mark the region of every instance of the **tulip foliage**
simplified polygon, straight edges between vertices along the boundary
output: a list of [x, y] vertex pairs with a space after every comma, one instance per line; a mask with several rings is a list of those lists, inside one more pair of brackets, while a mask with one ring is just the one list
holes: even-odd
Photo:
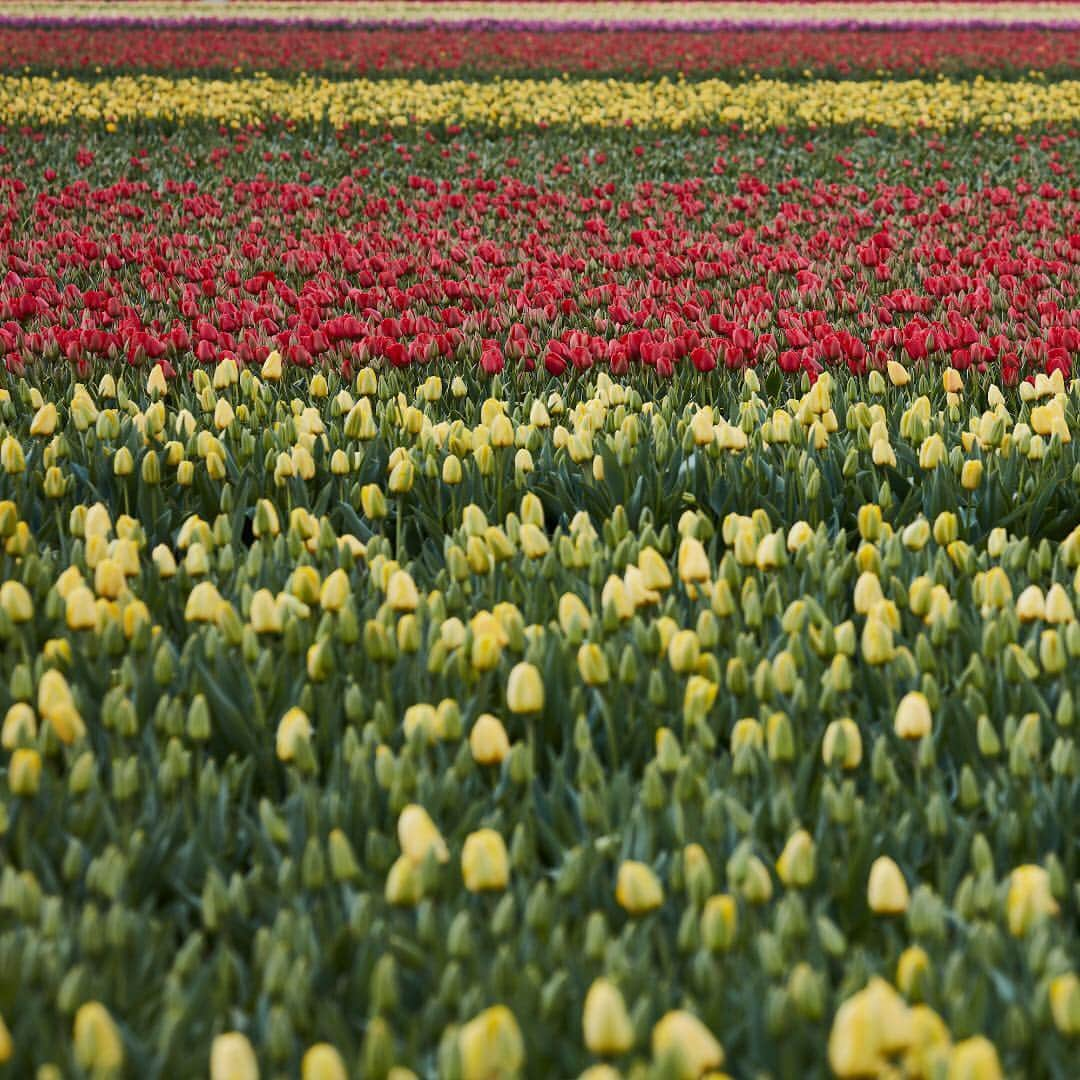
[[1059, 372], [1005, 389], [979, 373], [902, 368], [764, 385], [757, 373], [621, 382], [605, 373], [541, 386], [436, 364], [424, 371], [304, 372], [271, 356], [243, 369], [232, 360], [167, 381], [160, 365], [82, 380], [45, 366], [11, 381], [0, 405], [4, 753], [1, 1006], [16, 1063], [112, 1061], [139, 1075], [195, 1075], [210, 1061], [259, 1061], [270, 1073], [339, 1058], [360, 1075], [491, 1076], [491, 1068], [572, 1076], [602, 1060], [632, 1074], [695, 1076], [718, 1067], [856, 1076], [902, 1060], [910, 1076], [934, 1075], [932, 1064], [993, 1054], [1003, 1069], [1063, 1069], [1077, 1027], [1075, 845], [1060, 825], [1078, 810], [1075, 658], [1079, 657], [1076, 390]]
[[113, 28], [102, 10], [91, 80], [76, 35], [18, 16], [0, 34], [0, 1077], [449, 1080], [888, 1076], [922, 1080], [1071, 1077], [1080, 1048], [1080, 749], [1080, 314], [1080, 206], [1075, 29], [869, 32], [841, 59], [842, 30], [513, 29], [273, 24]]

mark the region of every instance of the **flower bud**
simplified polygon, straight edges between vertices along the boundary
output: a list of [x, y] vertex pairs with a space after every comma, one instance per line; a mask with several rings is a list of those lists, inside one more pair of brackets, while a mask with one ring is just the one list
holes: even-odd
[[918, 740], [929, 734], [932, 729], [932, 717], [930, 707], [926, 696], [920, 692], [910, 692], [904, 696], [897, 708], [894, 720], [894, 730], [900, 738]]
[[617, 902], [631, 915], [643, 915], [658, 908], [662, 905], [664, 898], [661, 883], [651, 868], [642, 862], [629, 860], [623, 862], [619, 868], [615, 893]]
[[505, 728], [499, 719], [490, 714], [482, 714], [476, 721], [470, 733], [469, 740], [470, 751], [474, 760], [481, 765], [500, 765], [510, 751], [510, 743]]
[[1056, 977], [1051, 982], [1049, 988], [1049, 1000], [1053, 1021], [1059, 1032], [1066, 1037], [1073, 1037], [1080, 1034], [1080, 980], [1073, 971]]
[[952, 1049], [948, 1059], [948, 1080], [1004, 1080], [1004, 1076], [996, 1050], [992, 1043], [983, 1036], [974, 1036], [956, 1044]]
[[348, 1073], [343, 1059], [338, 1051], [329, 1043], [321, 1043], [309, 1048], [302, 1059], [301, 1068], [301, 1080], [348, 1080]]
[[259, 1069], [253, 1048], [247, 1036], [239, 1032], [231, 1032], [215, 1036], [211, 1046], [209, 1070], [209, 1080], [259, 1080]]
[[417, 804], [410, 804], [404, 808], [398, 818], [397, 829], [399, 844], [404, 855], [416, 864], [422, 864], [430, 852], [439, 863], [446, 863], [449, 859], [449, 852], [441, 834], [425, 809]]
[[538, 670], [532, 663], [520, 662], [511, 670], [506, 688], [506, 703], [511, 713], [524, 714], [543, 711], [545, 701], [544, 687]]
[[724, 1063], [724, 1052], [720, 1043], [698, 1018], [685, 1010], [674, 1010], [665, 1014], [655, 1026], [652, 1033], [652, 1052], [655, 1061], [664, 1063], [671, 1070], [664, 1074], [679, 1080], [697, 1080], [710, 1070], [717, 1069]]
[[634, 1029], [622, 995], [616, 985], [606, 978], [598, 978], [592, 984], [585, 998], [583, 1019], [584, 1041], [589, 1051], [598, 1056], [617, 1056], [628, 1052], [634, 1045]]
[[462, 850], [461, 865], [465, 887], [471, 892], [500, 891], [506, 888], [509, 880], [509, 861], [505, 842], [498, 832], [488, 827], [472, 832], [466, 839]]
[[118, 1075], [123, 1065], [124, 1057], [123, 1045], [118, 1028], [105, 1006], [99, 1002], [91, 1001], [80, 1006], [76, 1013], [74, 1023], [74, 1054], [76, 1062], [82, 1069], [99, 1076]]
[[1015, 936], [1024, 936], [1034, 927], [1047, 918], [1058, 914], [1059, 907], [1051, 892], [1049, 874], [1041, 866], [1028, 864], [1018, 867], [1011, 872], [1006, 899], [1006, 913], [1009, 932]]
[[495, 1077], [510, 1079], [519, 1075], [525, 1066], [525, 1045], [519, 1026], [510, 1010], [501, 1004], [485, 1010], [460, 1028], [457, 1039], [461, 1066], [461, 1080], [491, 1080]]
[[875, 914], [884, 915], [903, 914], [907, 909], [910, 897], [907, 884], [900, 869], [892, 859], [886, 856], [881, 856], [873, 863], [869, 877], [867, 895], [869, 907]]
[[785, 886], [799, 888], [808, 886], [814, 880], [816, 854], [814, 842], [810, 834], [804, 829], [798, 829], [788, 840], [776, 864], [777, 874]]
[[40, 753], [36, 749], [18, 748], [12, 753], [8, 768], [8, 779], [9, 789], [13, 795], [28, 798], [34, 796], [38, 790], [42, 765]]

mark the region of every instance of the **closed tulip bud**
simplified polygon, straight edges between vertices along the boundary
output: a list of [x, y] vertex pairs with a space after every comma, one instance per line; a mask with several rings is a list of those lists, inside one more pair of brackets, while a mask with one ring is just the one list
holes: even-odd
[[305, 712], [295, 707], [288, 710], [280, 720], [276, 735], [276, 752], [278, 759], [284, 762], [290, 762], [299, 758], [306, 751], [310, 752], [310, 739], [313, 733], [313, 728]]
[[212, 582], [207, 581], [197, 583], [189, 594], [184, 613], [185, 620], [189, 622], [216, 622], [221, 605], [223, 601], [218, 591]]
[[862, 742], [860, 730], [854, 720], [846, 718], [830, 722], [826, 729], [822, 745], [822, 756], [826, 766], [836, 762], [845, 770], [857, 768], [862, 759]]
[[706, 947], [715, 952], [727, 950], [734, 942], [737, 931], [737, 904], [735, 898], [728, 894], [718, 894], [711, 897], [706, 901], [701, 918], [701, 936]]
[[1039, 866], [1030, 864], [1018, 867], [1011, 872], [1006, 899], [1006, 913], [1009, 932], [1015, 936], [1024, 936], [1035, 926], [1058, 913], [1059, 907], [1051, 892], [1050, 878], [1046, 870]]
[[465, 887], [471, 892], [500, 891], [506, 888], [509, 880], [509, 859], [505, 843], [501, 835], [493, 829], [485, 828], [471, 833], [466, 839], [462, 850], [461, 865]]
[[1069, 972], [1053, 978], [1049, 987], [1049, 1000], [1054, 1024], [1062, 1035], [1069, 1037], [1080, 1035], [1080, 980], [1074, 972]]
[[908, 998], [922, 997], [924, 985], [930, 970], [930, 958], [922, 946], [914, 945], [904, 950], [897, 963], [896, 983], [900, 991]]
[[952, 1049], [948, 1058], [947, 1080], [1004, 1080], [1004, 1076], [996, 1050], [992, 1043], [983, 1036], [974, 1036], [956, 1044]]
[[[0, 1016], [0, 1065], [7, 1063], [12, 1058], [14, 1051], [13, 1041], [9, 1030], [2, 1016]], [[58, 1069], [55, 1080], [61, 1080]], [[40, 1073], [39, 1069], [39, 1080], [42, 1080]], [[49, 1078], [49, 1080], [54, 1080], [54, 1078]]]
[[97, 1076], [118, 1075], [123, 1066], [124, 1056], [123, 1045], [118, 1028], [106, 1008], [100, 1002], [90, 1001], [78, 1008], [74, 1022], [74, 1058], [81, 1068]]
[[934, 433], [926, 438], [919, 447], [919, 466], [925, 470], [932, 470], [941, 465], [947, 459], [947, 451], [941, 435]]
[[857, 524], [860, 535], [863, 539], [872, 542], [878, 540], [881, 535], [883, 522], [881, 507], [875, 504], [862, 505], [857, 514]]
[[321, 1043], [309, 1048], [302, 1059], [301, 1068], [301, 1080], [348, 1080], [348, 1073], [343, 1059], [338, 1051], [329, 1043]]
[[386, 590], [387, 600], [392, 610], [400, 612], [413, 612], [419, 605], [419, 593], [411, 575], [405, 570], [397, 570], [390, 576]]
[[928, 700], [924, 694], [918, 691], [907, 693], [898, 705], [894, 720], [894, 730], [900, 738], [918, 740], [929, 734], [932, 729], [932, 716]]
[[944, 547], [955, 541], [958, 537], [959, 525], [957, 514], [946, 511], [939, 514], [933, 524], [933, 536], [936, 543]]
[[1030, 585], [1021, 593], [1016, 602], [1016, 614], [1021, 622], [1026, 622], [1042, 620], [1045, 616], [1045, 600], [1041, 589], [1036, 585]]
[[209, 1072], [211, 1080], [259, 1080], [259, 1069], [253, 1048], [247, 1036], [239, 1032], [230, 1032], [216, 1036], [211, 1045]]
[[483, 714], [476, 720], [469, 737], [470, 751], [474, 760], [481, 765], [500, 765], [510, 751], [510, 743], [503, 724], [495, 717], [490, 714]]
[[319, 601], [322, 608], [327, 611], [340, 611], [349, 601], [351, 594], [351, 589], [347, 573], [340, 568], [329, 574], [322, 584]]
[[43, 486], [44, 493], [47, 498], [56, 499], [63, 498], [67, 491], [67, 480], [62, 470], [57, 465], [52, 465], [46, 470]]
[[18, 748], [21, 744], [33, 742], [37, 735], [37, 720], [33, 709], [26, 702], [15, 702], [9, 707], [0, 730], [0, 744], [5, 750], [12, 751]]
[[51, 402], [45, 402], [37, 411], [31, 421], [29, 430], [31, 435], [37, 437], [49, 437], [54, 434], [58, 421], [58, 414], [55, 404]]
[[0, 466], [7, 475], [16, 475], [23, 472], [25, 468], [25, 457], [18, 441], [11, 435], [6, 435], [0, 443]]
[[551, 548], [547, 537], [539, 527], [530, 523], [524, 523], [520, 529], [520, 546], [523, 553], [530, 559], [536, 559], [543, 558]]
[[976, 490], [979, 486], [981, 482], [983, 474], [983, 463], [981, 460], [973, 459], [965, 461], [961, 474], [961, 483], [963, 488], [970, 491]]
[[393, 864], [387, 876], [384, 893], [387, 903], [396, 906], [411, 907], [416, 905], [422, 897], [422, 883], [420, 869], [416, 863], [405, 855], [401, 855]]
[[586, 996], [584, 1005], [583, 1024], [585, 1045], [591, 1053], [601, 1057], [621, 1055], [629, 1051], [634, 1045], [634, 1029], [622, 995], [616, 985], [606, 978], [599, 978], [593, 982]]
[[875, 914], [884, 915], [903, 914], [907, 909], [910, 897], [907, 884], [900, 869], [892, 859], [886, 856], [881, 856], [873, 863], [869, 877], [867, 895], [869, 907]]
[[511, 670], [507, 684], [506, 695], [507, 706], [512, 713], [521, 714], [539, 712], [544, 709], [545, 699], [544, 688], [539, 671], [532, 663], [520, 662]]
[[680, 630], [673, 635], [668, 646], [668, 659], [673, 671], [679, 674], [689, 674], [696, 669], [700, 656], [700, 649], [697, 634], [692, 630]]
[[699, 540], [691, 536], [685, 536], [681, 541], [678, 554], [678, 573], [680, 580], [684, 583], [702, 582], [709, 580], [711, 571], [708, 558], [703, 545]]
[[784, 885], [789, 887], [802, 888], [812, 883], [815, 875], [816, 851], [814, 842], [810, 834], [804, 829], [798, 829], [788, 840], [776, 864], [777, 874]]
[[692, 1014], [683, 1010], [674, 1010], [664, 1015], [653, 1029], [651, 1041], [654, 1060], [664, 1063], [671, 1071], [665, 1074], [680, 1080], [697, 1080], [711, 1070], [718, 1069], [724, 1062], [724, 1052], [720, 1043], [700, 1020]]
[[388, 490], [393, 494], [404, 494], [410, 492], [414, 484], [416, 469], [411, 459], [407, 457], [402, 457], [391, 471], [388, 480]]
[[872, 666], [878, 666], [889, 662], [895, 654], [892, 631], [888, 625], [879, 618], [870, 617], [865, 624], [861, 640], [861, 652], [866, 663]]
[[584, 683], [589, 686], [603, 686], [610, 680], [610, 668], [605, 654], [602, 648], [594, 643], [586, 643], [579, 648], [577, 656], [578, 669]]
[[32, 598], [28, 590], [20, 581], [9, 580], [0, 585], [0, 610], [15, 624], [24, 623], [30, 621], [34, 614]]
[[38, 792], [42, 765], [40, 753], [36, 749], [20, 748], [13, 751], [9, 764], [8, 773], [9, 789], [14, 796], [31, 797]]
[[521, 1074], [526, 1060], [524, 1040], [515, 1018], [508, 1008], [502, 1005], [497, 1005], [485, 1010], [460, 1028], [457, 1040], [461, 1066], [461, 1080], [512, 1080]]
[[423, 863], [430, 853], [439, 863], [446, 863], [449, 859], [449, 852], [443, 837], [425, 809], [417, 804], [410, 804], [403, 809], [398, 819], [397, 830], [398, 838], [403, 854], [413, 862], [417, 864]]
[[906, 386], [910, 381], [910, 375], [904, 366], [900, 362], [889, 360], [886, 365], [886, 371], [889, 379], [893, 386], [898, 387]]
[[328, 850], [331, 873], [335, 881], [342, 882], [353, 882], [358, 880], [360, 876], [360, 870], [355, 854], [346, 834], [340, 829], [335, 828], [331, 831], [328, 838]]
[[387, 515], [387, 504], [381, 488], [376, 483], [368, 483], [361, 488], [361, 507], [365, 516], [372, 520], [380, 520]]
[[615, 895], [618, 903], [631, 915], [642, 915], [659, 908], [663, 902], [663, 891], [660, 881], [650, 867], [640, 862], [629, 860], [622, 863], [618, 872]]
[[75, 706], [68, 683], [62, 674], [54, 669], [50, 669], [42, 675], [38, 688], [38, 715], [50, 725], [61, 742], [70, 744], [87, 733], [81, 716]]
[[835, 1015], [828, 1042], [828, 1060], [833, 1073], [842, 1079], [881, 1075], [885, 1068], [888, 1054], [905, 1048], [911, 1043], [911, 1026], [910, 1013], [903, 1001], [889, 985], [879, 978], [873, 978], [865, 988], [842, 1003]]

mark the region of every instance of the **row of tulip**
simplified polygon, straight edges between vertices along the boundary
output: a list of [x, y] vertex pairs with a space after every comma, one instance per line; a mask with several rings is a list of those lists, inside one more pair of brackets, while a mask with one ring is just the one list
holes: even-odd
[[492, 0], [353, 0], [349, 4], [311, 0], [296, 2], [237, 0], [215, 5], [196, 5], [187, 0], [128, 0], [122, 4], [103, 0], [10, 0], [0, 3], [0, 17], [13, 25], [109, 24], [157, 28], [170, 25], [286, 26], [347, 28], [358, 25], [391, 27], [428, 26], [456, 30], [501, 27], [563, 33], [607, 28], [694, 30], [720, 32], [740, 29], [829, 28], [852, 31], [867, 28], [902, 30], [907, 28], [1018, 27], [1075, 30], [1080, 23], [1080, 5], [1073, 0], [1030, 0], [987, 3], [968, 0], [931, 0], [927, 2], [894, 2], [883, 0], [857, 5], [848, 0], [816, 2], [696, 0], [676, 4], [666, 0], [574, 0], [532, 0], [523, 6]]
[[[247, 130], [149, 137], [136, 155], [131, 143], [105, 132], [6, 136], [0, 181], [13, 220], [35, 222], [34, 230], [12, 230], [0, 293], [0, 353], [9, 372], [62, 363], [87, 376], [99, 360], [181, 369], [192, 354], [199, 363], [260, 363], [276, 348], [289, 366], [328, 365], [346, 375], [371, 361], [403, 368], [443, 360], [488, 373], [538, 370], [567, 379], [594, 368], [669, 377], [690, 368], [716, 379], [724, 369], [757, 368], [763, 379], [833, 369], [864, 373], [894, 362], [988, 372], [1005, 387], [1035, 372], [1071, 374], [1080, 352], [1080, 249], [1074, 139], [1047, 136], [1035, 144], [1007, 135], [957, 139], [946, 157], [937, 138], [830, 135], [743, 138], [738, 132], [640, 143], [632, 132], [604, 140], [605, 151], [557, 132], [511, 138], [414, 135], [407, 143], [374, 135]], [[995, 182], [975, 189], [963, 179], [995, 161]]]
[[64, 23], [39, 28], [0, 24], [0, 67], [14, 71], [150, 71], [173, 72], [245, 70], [331, 72], [362, 74], [421, 72], [496, 74], [606, 73], [764, 74], [788, 78], [865, 76], [983, 73], [1068, 75], [1080, 66], [1080, 34], [1051, 30], [958, 30], [945, 34], [935, 31], [866, 31], [855, 37], [846, 31], [735, 31], [727, 33], [602, 30], [569, 34], [553, 34], [527, 30], [459, 31], [451, 35], [440, 29], [301, 29], [193, 27], [161, 28], [151, 36], [145, 30]]
[[664, 131], [735, 122], [749, 130], [838, 125], [947, 129], [959, 126], [1008, 131], [1074, 125], [1080, 117], [1080, 79], [962, 80], [813, 80], [798, 82], [758, 78], [743, 83], [714, 78], [641, 81], [583, 78], [424, 81], [400, 78], [334, 80], [303, 75], [295, 79], [255, 76], [184, 78], [143, 74], [108, 76], [96, 81], [38, 76], [0, 75], [0, 123], [19, 126], [127, 123], [216, 123], [237, 125], [278, 117], [295, 123], [402, 127], [452, 124], [505, 129], [563, 126], [571, 129], [627, 127]]
[[976, 1078], [1068, 1074], [1080, 1029], [1076, 839], [1063, 827], [1080, 809], [1080, 762], [1075, 741], [1080, 647], [1077, 412], [1080, 388], [1057, 372], [1007, 391], [985, 376], [913, 367], [766, 387], [754, 371], [706, 384], [694, 373], [660, 385], [587, 376], [569, 385], [489, 379], [452, 364], [425, 371], [298, 372], [273, 352], [260, 364], [113, 372], [99, 362], [89, 382], [44, 366], [0, 392], [0, 761], [0, 1052], [17, 1075], [378, 1077], [615, 1076], [823, 1075]]

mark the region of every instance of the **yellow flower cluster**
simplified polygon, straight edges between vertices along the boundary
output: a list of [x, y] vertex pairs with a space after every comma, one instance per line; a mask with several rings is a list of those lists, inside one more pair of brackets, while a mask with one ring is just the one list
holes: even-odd
[[260, 75], [231, 79], [137, 75], [114, 77], [91, 83], [69, 78], [10, 76], [0, 77], [0, 122], [11, 124], [119, 123], [139, 120], [183, 123], [211, 122], [237, 125], [278, 116], [298, 122], [392, 126], [451, 123], [515, 129], [543, 123], [573, 128], [625, 126], [677, 130], [700, 125], [738, 123], [753, 131], [803, 123], [822, 125], [862, 124], [907, 129], [928, 126], [937, 130], [965, 124], [1003, 131], [1080, 120], [1080, 79], [1053, 82], [944, 79], [860, 82], [821, 80], [798, 84], [759, 78], [737, 84], [717, 79], [690, 82], [665, 78], [648, 82], [589, 79], [513, 79], [477, 82], [455, 79], [434, 83], [400, 78], [381, 80], [278, 79]]
[[[705, 21], [790, 23], [851, 21], [852, 7], [844, 3], [797, 4], [779, 3], [688, 2], [675, 5], [654, 0], [618, 0], [606, 3], [533, 2], [524, 13], [513, 5], [483, 0], [448, 2], [380, 2], [376, 0], [354, 0], [350, 3], [296, 2], [267, 3], [249, 0], [232, 0], [226, 6], [197, 5], [200, 20], [223, 18], [268, 18], [364, 22], [389, 20], [411, 22], [475, 20], [519, 22], [523, 17], [545, 22], [644, 21], [663, 23]], [[1073, 3], [950, 3], [916, 2], [873, 6], [858, 11], [857, 21], [863, 24], [919, 23], [930, 20], [969, 21], [1010, 25], [1016, 22], [1046, 21], [1063, 22], [1077, 18], [1080, 5]], [[86, 17], [191, 17], [193, 5], [182, 0], [133, 0], [120, 6], [100, 0], [66, 0], [62, 2], [0, 3], [0, 14], [81, 16]]]

